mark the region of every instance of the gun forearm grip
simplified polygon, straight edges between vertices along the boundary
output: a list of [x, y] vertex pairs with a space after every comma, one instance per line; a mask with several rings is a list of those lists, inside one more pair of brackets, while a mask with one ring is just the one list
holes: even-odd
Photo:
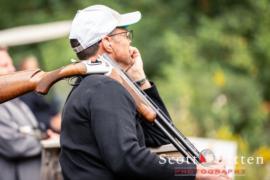
[[38, 69], [36, 70], [31, 70], [15, 72], [10, 74], [0, 76], [0, 103], [16, 98], [18, 96], [22, 95], [26, 93], [34, 90], [37, 84], [37, 82], [38, 78], [33, 78], [35, 75], [41, 72], [42, 71]]
[[55, 70], [48, 72], [41, 71], [40, 69], [33, 70], [19, 71], [13, 73], [0, 76], [0, 103], [2, 103], [32, 91], [42, 94], [47, 94], [49, 90], [55, 83], [64, 78], [65, 78], [77, 75], [84, 75], [88, 73], [85, 64], [81, 63], [74, 63], [76, 64], [71, 64]]

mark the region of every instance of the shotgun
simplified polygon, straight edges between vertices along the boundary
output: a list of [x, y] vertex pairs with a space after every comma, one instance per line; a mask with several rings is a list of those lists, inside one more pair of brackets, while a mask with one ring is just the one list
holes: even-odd
[[24, 94], [28, 92], [34, 91], [40, 94], [47, 94], [49, 90], [54, 84], [62, 79], [74, 76], [101, 73], [106, 75], [117, 81], [130, 93], [134, 100], [138, 111], [147, 121], [156, 125], [168, 138], [175, 147], [183, 156], [196, 163], [196, 164], [205, 162], [206, 160], [204, 157], [186, 137], [175, 127], [164, 112], [162, 112], [146, 93], [140, 89], [136, 83], [134, 83], [115, 61], [110, 58], [106, 53], [101, 56], [99, 56], [96, 62], [84, 61], [73, 63], [53, 71], [45, 72], [39, 69], [36, 70], [22, 71], [0, 76], [0, 103], [7, 101]]

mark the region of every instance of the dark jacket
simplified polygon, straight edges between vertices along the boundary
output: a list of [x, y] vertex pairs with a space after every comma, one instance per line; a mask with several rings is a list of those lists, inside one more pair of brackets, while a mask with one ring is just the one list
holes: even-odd
[[35, 116], [39, 124], [39, 128], [43, 131], [48, 131], [46, 130], [50, 128], [50, 122], [54, 115], [55, 116], [58, 112], [58, 110], [56, 102], [54, 100], [52, 103], [48, 103], [43, 96], [40, 95], [34, 92], [30, 92], [20, 97], [21, 100], [28, 105], [28, 106], [31, 110]]
[[[117, 82], [106, 76], [100, 75], [89, 75], [84, 78], [77, 87], [73, 89], [64, 107], [61, 134], [61, 149], [60, 162], [63, 174], [65, 179], [77, 180], [118, 180], [123, 179], [127, 180], [136, 179], [162, 179], [166, 180], [175, 179], [194, 179], [194, 177], [175, 176], [175, 168], [195, 168], [194, 164], [159, 164], [160, 160], [158, 156], [151, 153], [147, 146], [158, 146], [170, 143], [158, 128], [142, 119], [137, 113], [134, 101], [128, 92]], [[167, 113], [166, 109], [160, 98], [154, 84], [153, 87], [145, 91], [158, 105], [161, 109]]]

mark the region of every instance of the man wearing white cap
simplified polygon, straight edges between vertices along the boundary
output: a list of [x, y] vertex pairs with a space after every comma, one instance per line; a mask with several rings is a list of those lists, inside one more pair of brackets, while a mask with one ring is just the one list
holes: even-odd
[[[67, 100], [63, 111], [61, 133], [61, 149], [60, 162], [62, 169], [64, 179], [93, 180], [101, 180], [162, 179], [166, 180], [177, 179], [195, 179], [196, 173], [196, 165], [190, 163], [172, 164], [168, 162], [162, 163], [157, 155], [151, 153], [147, 147], [155, 147], [170, 143], [163, 133], [155, 126], [145, 121], [142, 117], [137, 114], [136, 108], [133, 100], [129, 93], [117, 82], [106, 76], [98, 74], [80, 77], [75, 86], [72, 90]], [[120, 14], [111, 8], [101, 5], [95, 5], [79, 11], [73, 20], [69, 37], [71, 45], [80, 60], [96, 61], [98, 55], [106, 53], [120, 65], [123, 70], [125, 70], [132, 80], [137, 82], [143, 91], [169, 116], [167, 111], [160, 97], [154, 84], [149, 82], [146, 78], [143, 67], [141, 56], [137, 48], [131, 46], [132, 34], [126, 27], [139, 21], [142, 18], [140, 12], [135, 12], [124, 14]], [[175, 171], [180, 168], [190, 170], [194, 173], [185, 176], [180, 174], [176, 176]], [[203, 177], [197, 173], [197, 178], [207, 178], [208, 176]]]

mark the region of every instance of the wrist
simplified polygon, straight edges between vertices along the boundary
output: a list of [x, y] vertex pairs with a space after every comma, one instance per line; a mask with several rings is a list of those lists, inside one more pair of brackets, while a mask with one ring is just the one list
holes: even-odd
[[143, 72], [136, 72], [132, 71], [134, 72], [129, 72], [127, 73], [130, 78], [135, 82], [140, 80], [146, 77], [145, 73]]
[[146, 77], [143, 78], [137, 81], [133, 81], [143, 90], [147, 89], [151, 87], [151, 84]]
[[138, 81], [146, 77], [145, 73], [142, 67], [139, 68], [135, 66], [131, 66], [131, 68], [129, 68], [125, 71], [130, 78], [134, 81]]
[[141, 87], [146, 83], [147, 79], [146, 77], [143, 78], [136, 81], [135, 82], [137, 85]]

